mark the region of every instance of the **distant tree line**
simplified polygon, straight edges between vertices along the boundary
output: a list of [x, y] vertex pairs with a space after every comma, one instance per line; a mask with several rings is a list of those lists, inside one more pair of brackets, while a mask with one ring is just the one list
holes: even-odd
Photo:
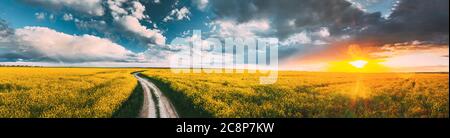
[[43, 66], [39, 66], [25, 65], [4, 65], [0, 64], [0, 67], [41, 67]]

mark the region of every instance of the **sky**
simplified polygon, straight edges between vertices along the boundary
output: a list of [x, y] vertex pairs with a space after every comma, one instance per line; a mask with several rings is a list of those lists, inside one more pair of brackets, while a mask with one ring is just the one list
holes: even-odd
[[222, 40], [228, 37], [239, 38], [277, 38], [279, 42], [278, 57], [280, 69], [310, 71], [328, 71], [336, 66], [346, 66], [348, 62], [364, 59], [374, 66], [372, 70], [415, 72], [449, 72], [448, 0], [304, 0], [1, 0], [0, 5], [0, 64], [15, 65], [70, 66], [109, 66], [132, 67], [169, 67], [169, 57], [177, 51], [187, 50], [188, 48], [170, 45], [171, 41], [178, 37], [191, 37], [194, 30], [201, 30], [203, 38], [214, 37]]

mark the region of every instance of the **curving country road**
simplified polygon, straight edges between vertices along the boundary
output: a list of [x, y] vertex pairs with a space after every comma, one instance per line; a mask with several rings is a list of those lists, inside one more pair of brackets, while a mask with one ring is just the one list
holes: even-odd
[[144, 96], [144, 100], [142, 108], [139, 114], [140, 119], [141, 118], [179, 118], [178, 114], [168, 98], [164, 95], [156, 85], [144, 78], [138, 75], [141, 73], [134, 73], [135, 78], [136, 77], [143, 88]]

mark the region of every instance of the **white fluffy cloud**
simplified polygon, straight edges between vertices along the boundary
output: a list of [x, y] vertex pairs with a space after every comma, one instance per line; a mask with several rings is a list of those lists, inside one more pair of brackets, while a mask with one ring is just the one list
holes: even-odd
[[37, 13], [35, 13], [36, 19], [40, 20], [44, 20], [46, 16], [45, 13], [41, 12]]
[[208, 0], [194, 0], [192, 1], [194, 5], [196, 5], [197, 8], [202, 11], [205, 10], [205, 9], [207, 6], [209, 2]]
[[137, 1], [135, 1], [131, 2], [132, 6], [128, 12], [124, 7], [123, 9], [124, 3], [128, 1], [126, 0], [108, 0], [107, 3], [115, 22], [117, 23], [123, 28], [125, 32], [129, 32], [137, 35], [146, 39], [148, 39], [153, 43], [159, 45], [164, 45], [165, 43], [166, 38], [162, 35], [161, 31], [155, 28], [155, 29], [148, 28], [140, 23], [140, 20], [147, 18], [148, 17], [144, 14], [145, 8], [146, 7]]
[[145, 26], [142, 25], [136, 17], [132, 16], [124, 16], [120, 18], [119, 18], [118, 22], [127, 30], [131, 32], [139, 35], [145, 38], [150, 39], [156, 44], [159, 45], [163, 45], [165, 44], [165, 40], [166, 38], [162, 35], [160, 31], [156, 29], [150, 29]]
[[133, 1], [133, 8], [134, 8], [132, 12], [132, 15], [138, 19], [140, 19], [147, 18], [147, 17], [144, 13], [145, 10], [145, 6], [140, 3], [141, 2]]
[[127, 2], [125, 1], [127, 0], [108, 0], [107, 2], [108, 6], [111, 11], [111, 15], [116, 19], [120, 17], [121, 16], [127, 15], [129, 13], [123, 8], [122, 7], [123, 3]]
[[321, 28], [319, 28], [321, 29], [317, 32], [318, 36], [323, 37], [329, 37], [330, 35], [330, 33], [328, 29], [329, 28], [323, 27]]
[[322, 27], [317, 30], [312, 32], [310, 31], [302, 31], [302, 32], [291, 35], [286, 39], [281, 42], [280, 43], [280, 44], [285, 46], [294, 45], [302, 45], [307, 44], [318, 45], [322, 45], [327, 44], [328, 37], [330, 36], [330, 33], [327, 27]]
[[63, 20], [66, 21], [70, 21], [74, 19], [72, 14], [68, 13], [70, 14], [67, 13], [63, 15]]
[[31, 60], [65, 62], [73, 63], [80, 62], [103, 61], [132, 61], [137, 60], [138, 55], [109, 40], [90, 35], [71, 35], [63, 33], [44, 27], [23, 27], [25, 28], [16, 29], [14, 34], [10, 39], [12, 45], [1, 46], [15, 52], [10, 54], [18, 55], [22, 57], [27, 57]]
[[96, 16], [100, 16], [104, 15], [104, 9], [102, 5], [102, 0], [26, 0], [29, 1], [29, 2], [41, 4], [45, 6], [49, 6], [57, 8], [67, 8], [86, 13], [92, 15]]
[[[108, 0], [107, 3], [108, 6], [111, 11], [111, 16], [112, 14], [113, 18], [117, 20], [118, 19], [121, 17], [129, 15], [134, 17], [140, 20], [143, 19], [147, 18], [148, 16], [144, 14], [145, 9], [146, 9], [144, 5], [137, 1], [133, 1], [129, 2], [128, 0]], [[127, 3], [131, 5], [129, 8], [124, 8], [124, 7]]]
[[267, 32], [272, 30], [270, 30], [271, 28], [270, 23], [269, 21], [265, 19], [260, 19], [262, 20], [254, 20], [244, 23], [239, 24], [234, 21], [226, 20], [220, 20], [212, 22], [213, 29], [217, 34], [218, 36], [223, 38], [226, 37], [257, 37], [259, 33], [260, 34], [266, 33]]
[[168, 16], [167, 16], [162, 20], [165, 22], [167, 22], [173, 20], [177, 20], [177, 21], [185, 19], [190, 20], [190, 19], [189, 15], [191, 14], [188, 8], [187, 7], [183, 7], [179, 9], [173, 9]]
[[[98, 32], [102, 32], [106, 37], [114, 39], [124, 36], [130, 39], [139, 41], [140, 44], [151, 44], [164, 45], [166, 39], [161, 30], [158, 29], [155, 23], [148, 26], [142, 23], [147, 22], [152, 23], [148, 15], [145, 14], [146, 8], [144, 4], [137, 0], [22, 0], [32, 4], [39, 5], [46, 8], [50, 8], [58, 10], [65, 9], [72, 10], [62, 16], [62, 19], [66, 21], [74, 21], [76, 25], [80, 29], [94, 29]], [[188, 18], [187, 15], [189, 12], [186, 8], [182, 8], [174, 14], [176, 19], [181, 19]], [[36, 13], [36, 19], [49, 19], [53, 20], [54, 16], [53, 14], [41, 13]], [[109, 16], [104, 16], [106, 12], [113, 17], [110, 24]], [[91, 16], [103, 16], [102, 18], [93, 17], [85, 18]]]
[[285, 40], [280, 43], [282, 45], [292, 45], [307, 44], [312, 43], [312, 40], [311, 39], [306, 32], [303, 32], [299, 33], [292, 35]]

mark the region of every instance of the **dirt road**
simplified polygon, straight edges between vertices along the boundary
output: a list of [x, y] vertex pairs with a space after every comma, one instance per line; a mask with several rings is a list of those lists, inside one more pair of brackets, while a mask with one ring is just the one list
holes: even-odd
[[157, 86], [150, 81], [144, 78], [139, 75], [141, 73], [135, 73], [134, 75], [138, 80], [143, 88], [144, 92], [144, 100], [142, 108], [140, 112], [139, 117], [144, 118], [177, 118], [179, 117], [174, 107], [170, 101], [160, 90]]

